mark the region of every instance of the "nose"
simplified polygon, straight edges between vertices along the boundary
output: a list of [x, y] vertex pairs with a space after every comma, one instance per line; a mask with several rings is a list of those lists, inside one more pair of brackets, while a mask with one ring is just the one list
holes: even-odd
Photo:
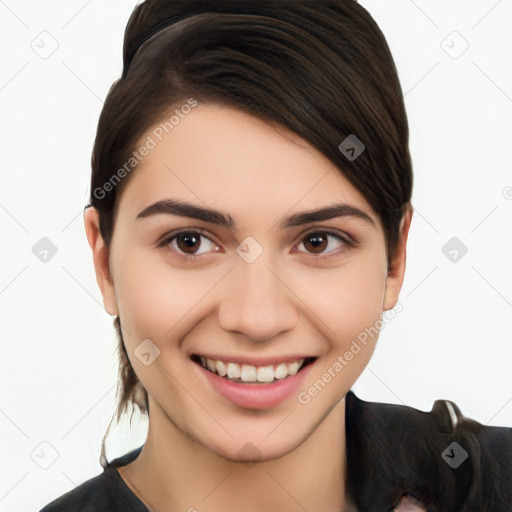
[[241, 260], [230, 273], [228, 280], [224, 284], [223, 295], [218, 312], [218, 320], [221, 327], [225, 330], [242, 334], [252, 341], [262, 342], [273, 339], [281, 333], [292, 329], [297, 325], [299, 314], [294, 295], [279, 273], [269, 267], [268, 260], [262, 256], [250, 265]]

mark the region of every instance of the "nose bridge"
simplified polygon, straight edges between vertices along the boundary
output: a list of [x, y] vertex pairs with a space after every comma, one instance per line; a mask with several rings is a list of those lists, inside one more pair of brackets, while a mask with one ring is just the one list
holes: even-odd
[[220, 325], [224, 330], [240, 333], [255, 341], [263, 341], [274, 338], [281, 332], [292, 329], [297, 322], [299, 313], [290, 291], [277, 275], [276, 271], [271, 268], [272, 262], [268, 255], [263, 251], [255, 260], [249, 263], [241, 257], [237, 262], [226, 283], [220, 303], [218, 317]]

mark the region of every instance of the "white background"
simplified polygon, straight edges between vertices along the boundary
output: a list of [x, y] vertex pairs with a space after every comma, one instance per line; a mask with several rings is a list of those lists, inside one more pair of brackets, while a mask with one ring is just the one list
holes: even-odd
[[[82, 211], [89, 195], [90, 155], [103, 98], [122, 69], [122, 34], [135, 1], [93, 0], [28, 1], [0, 0], [1, 56], [0, 96], [2, 117], [0, 216], [2, 253], [0, 296], [2, 316], [0, 430], [2, 467], [0, 477], [0, 511], [33, 511], [102, 470], [98, 462], [101, 438], [114, 408], [116, 375], [115, 338], [111, 319], [103, 308], [82, 223]], [[452, 1], [368, 0], [361, 2], [376, 19], [387, 38], [399, 71], [409, 117], [415, 178], [413, 202], [416, 209], [410, 235], [407, 272], [401, 298], [403, 310], [384, 328], [374, 357], [353, 389], [361, 399], [408, 405], [428, 412], [437, 398], [453, 399], [467, 416], [489, 425], [512, 426], [511, 346], [512, 306], [511, 252], [512, 72], [510, 64], [512, 6], [510, 0]], [[113, 431], [108, 448], [109, 459], [127, 452], [144, 441], [145, 425], [137, 422], [131, 436], [127, 426]], [[58, 253], [45, 264], [35, 257], [31, 248], [44, 236], [56, 245]], [[454, 236], [466, 245], [469, 251], [454, 264], [440, 250]], [[58, 49], [48, 58], [42, 59], [32, 47], [50, 49], [58, 43]], [[464, 39], [470, 47], [457, 58], [453, 58], [465, 47]]]

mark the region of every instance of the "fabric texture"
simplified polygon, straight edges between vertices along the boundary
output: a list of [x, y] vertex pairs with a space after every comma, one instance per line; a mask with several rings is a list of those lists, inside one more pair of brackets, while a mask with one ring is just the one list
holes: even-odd
[[[346, 397], [347, 491], [358, 512], [424, 511], [429, 512], [512, 512], [512, 428], [486, 426], [463, 416], [456, 404], [446, 400], [437, 400], [429, 413], [406, 406], [363, 401], [350, 390]], [[111, 461], [102, 473], [88, 480], [45, 506], [40, 512], [149, 512], [147, 508], [129, 488], [115, 468], [132, 462], [141, 452], [142, 446]]]
[[88, 480], [45, 506], [40, 512], [148, 512], [148, 509], [130, 489], [115, 468], [115, 466], [123, 466], [135, 460], [142, 448], [142, 446], [126, 454], [111, 461], [106, 469], [100, 474]]

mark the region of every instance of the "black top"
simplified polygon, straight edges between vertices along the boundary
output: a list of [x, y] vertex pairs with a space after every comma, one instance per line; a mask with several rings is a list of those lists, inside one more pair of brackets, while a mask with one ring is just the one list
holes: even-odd
[[[421, 502], [428, 512], [512, 512], [512, 428], [486, 426], [463, 416], [455, 403], [445, 400], [437, 400], [429, 413], [406, 406], [362, 401], [350, 390], [346, 397], [347, 493], [360, 512], [390, 512], [403, 495], [411, 495]], [[148, 512], [147, 508], [128, 487], [115, 468], [129, 463], [139, 455], [142, 446], [111, 461], [102, 473], [90, 479], [48, 504], [39, 512]]]

